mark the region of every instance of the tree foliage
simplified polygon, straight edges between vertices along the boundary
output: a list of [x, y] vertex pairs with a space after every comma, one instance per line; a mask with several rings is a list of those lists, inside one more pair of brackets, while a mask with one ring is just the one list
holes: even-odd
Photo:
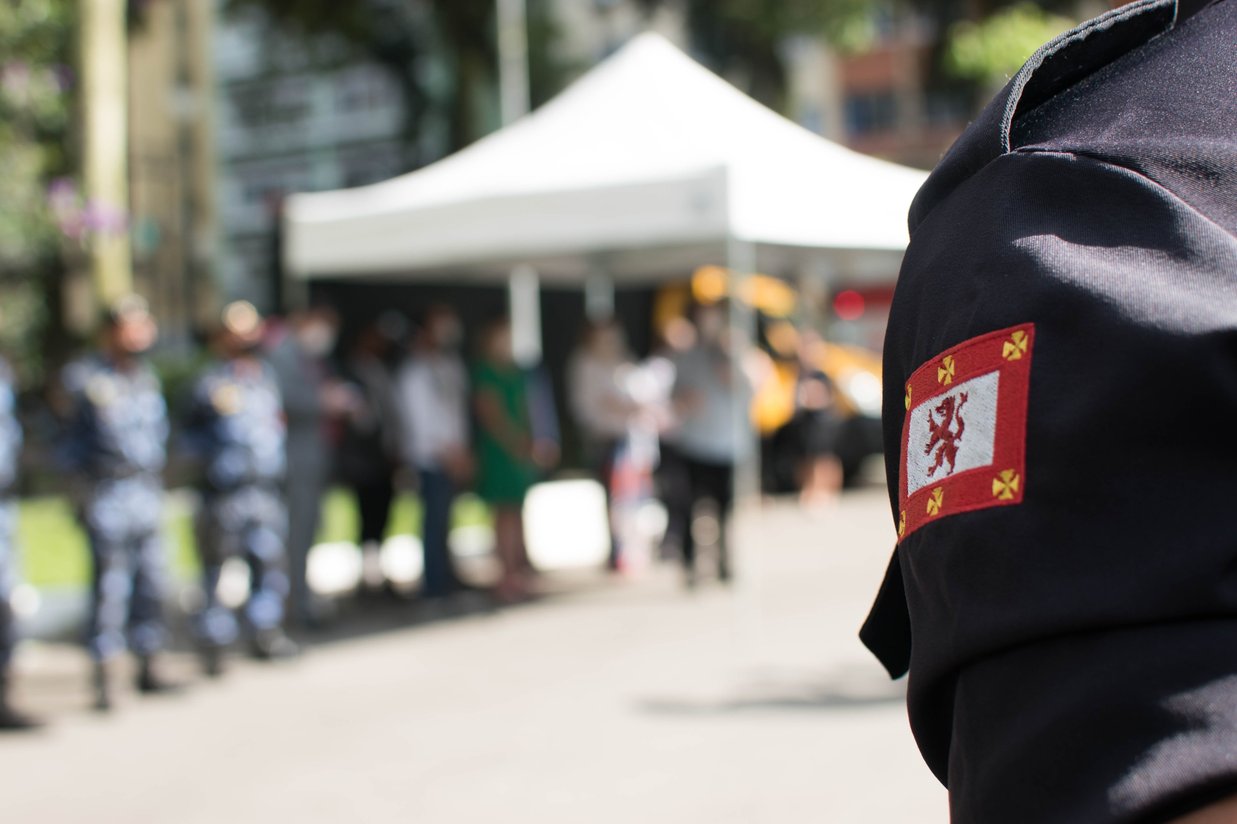
[[961, 21], [951, 26], [945, 57], [946, 68], [957, 76], [977, 82], [986, 87], [1000, 85], [1017, 70], [1039, 46], [1071, 27], [1074, 22], [1065, 17], [1048, 13], [1043, 9], [1030, 3], [1019, 3], [980, 21]]
[[48, 321], [55, 321], [53, 299], [61, 270], [62, 234], [49, 192], [66, 188], [53, 183], [73, 170], [71, 126], [74, 75], [71, 67], [74, 49], [75, 4], [70, 0], [8, 0], [0, 3], [0, 115], [0, 156], [5, 162], [0, 181], [0, 346], [27, 375], [37, 375], [46, 346]]
[[71, 102], [68, 88], [73, 78], [69, 65], [72, 20], [65, 3], [54, 0], [22, 0], [0, 3], [0, 81], [0, 154], [5, 160], [5, 174], [0, 177], [0, 275], [9, 278], [21, 274], [57, 248], [58, 237], [46, 194], [50, 179], [68, 169], [69, 161], [65, 150]]

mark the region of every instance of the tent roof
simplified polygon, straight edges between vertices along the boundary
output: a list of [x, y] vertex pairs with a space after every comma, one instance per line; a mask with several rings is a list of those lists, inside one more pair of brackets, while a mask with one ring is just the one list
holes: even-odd
[[535, 112], [450, 157], [415, 172], [370, 186], [290, 197], [286, 208], [285, 258], [291, 272], [300, 277], [374, 275], [407, 277], [426, 270], [458, 269], [500, 274], [513, 263], [526, 262], [553, 270], [556, 263], [580, 276], [579, 265], [602, 256], [619, 277], [651, 266], [670, 265], [735, 238], [788, 250], [903, 250], [907, 242], [905, 212], [926, 174], [850, 151], [817, 136], [765, 108], [686, 56], [661, 36], [644, 33]]

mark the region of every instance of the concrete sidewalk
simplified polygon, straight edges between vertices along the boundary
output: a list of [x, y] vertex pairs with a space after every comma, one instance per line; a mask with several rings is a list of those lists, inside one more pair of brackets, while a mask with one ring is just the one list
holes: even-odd
[[[778, 505], [740, 523], [740, 580], [733, 591], [710, 585], [685, 594], [672, 567], [635, 582], [549, 581], [557, 594], [525, 607], [377, 633], [319, 646], [297, 664], [269, 667], [237, 663], [222, 682], [198, 684], [184, 697], [152, 701], [125, 696], [118, 713], [102, 719], [86, 710], [85, 665], [76, 649], [45, 645], [24, 650], [22, 692], [26, 705], [53, 715], [54, 727], [36, 736], [0, 739], [6, 821], [192, 822], [349, 821], [618, 823], [839, 822], [843, 824], [930, 824], [947, 820], [945, 794], [921, 763], [907, 729], [901, 684], [891, 684], [854, 638], [893, 544], [886, 502], [881, 492], [864, 490], [821, 517]], [[186, 676], [193, 673], [191, 659], [173, 661]]]

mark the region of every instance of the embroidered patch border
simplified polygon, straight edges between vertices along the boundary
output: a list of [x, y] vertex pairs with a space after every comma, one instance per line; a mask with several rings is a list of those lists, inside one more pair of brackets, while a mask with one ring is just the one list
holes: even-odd
[[[902, 428], [899, 488], [899, 542], [930, 522], [954, 514], [1021, 503], [1026, 487], [1025, 466], [1026, 428], [1031, 364], [1034, 347], [1034, 324], [1026, 323], [973, 338], [943, 352], [914, 371], [904, 387], [906, 414]], [[998, 373], [995, 422], [991, 463], [957, 472], [909, 492], [908, 455], [912, 413], [943, 396], [950, 395], [959, 384]]]

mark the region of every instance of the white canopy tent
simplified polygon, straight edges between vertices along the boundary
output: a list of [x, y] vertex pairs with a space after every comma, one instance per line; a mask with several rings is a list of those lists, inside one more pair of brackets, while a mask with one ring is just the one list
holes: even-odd
[[[830, 280], [892, 282], [908, 240], [905, 215], [927, 174], [856, 153], [809, 132], [752, 100], [656, 34], [645, 34], [634, 40], [538, 110], [452, 156], [409, 174], [369, 186], [290, 197], [285, 210], [284, 265], [292, 279], [504, 283], [509, 287], [517, 353], [533, 362], [540, 354], [539, 282], [580, 285], [646, 284], [689, 275], [698, 265], [726, 263], [732, 273], [760, 271]], [[759, 467], [753, 460], [736, 477], [736, 500], [752, 499]], [[731, 303], [732, 324], [751, 333], [751, 316], [738, 300]], [[739, 410], [734, 426], [746, 432], [748, 416]]]
[[620, 284], [683, 276], [700, 263], [730, 261], [741, 271], [758, 263], [768, 271], [797, 270], [857, 279], [892, 277], [908, 239], [904, 215], [925, 173], [852, 152], [807, 131], [758, 104], [653, 33], [640, 36], [537, 111], [452, 156], [420, 170], [370, 186], [290, 197], [285, 211], [285, 266], [293, 278], [506, 281], [514, 266], [528, 264], [548, 281], [580, 283], [599, 271]]

